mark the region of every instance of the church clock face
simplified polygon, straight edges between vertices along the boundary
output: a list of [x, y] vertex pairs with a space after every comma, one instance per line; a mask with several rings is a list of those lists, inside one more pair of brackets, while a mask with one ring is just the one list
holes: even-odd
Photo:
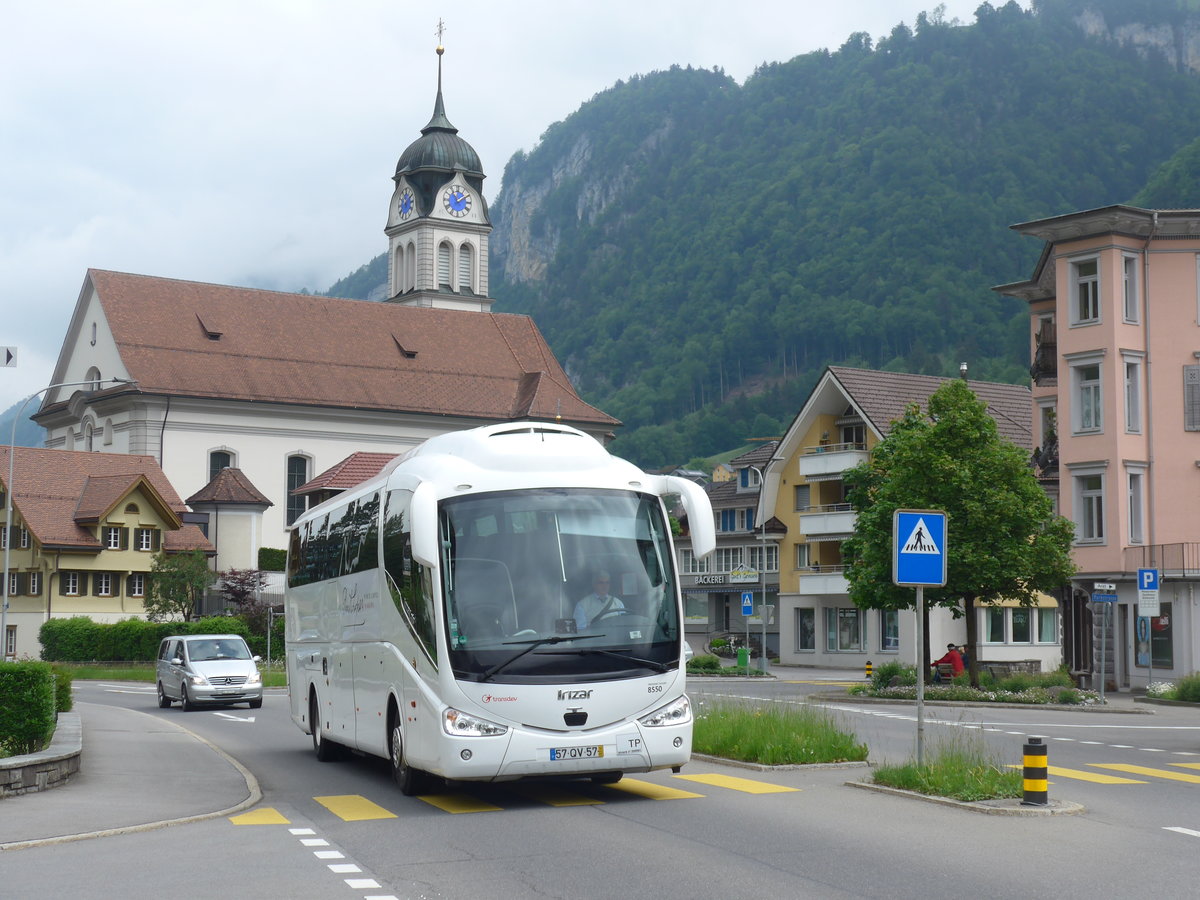
[[398, 211], [401, 219], [407, 219], [412, 214], [415, 205], [412, 191], [406, 188], [401, 194], [398, 205]]
[[443, 204], [445, 208], [452, 216], [459, 217], [465, 216], [470, 210], [472, 202], [471, 196], [461, 185], [453, 184], [443, 193]]

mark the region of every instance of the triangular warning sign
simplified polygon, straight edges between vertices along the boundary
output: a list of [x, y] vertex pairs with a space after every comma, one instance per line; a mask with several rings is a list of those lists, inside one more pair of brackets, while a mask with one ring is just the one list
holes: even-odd
[[931, 537], [923, 518], [919, 518], [912, 532], [903, 545], [901, 552], [905, 554], [917, 554], [940, 555], [941, 552]]

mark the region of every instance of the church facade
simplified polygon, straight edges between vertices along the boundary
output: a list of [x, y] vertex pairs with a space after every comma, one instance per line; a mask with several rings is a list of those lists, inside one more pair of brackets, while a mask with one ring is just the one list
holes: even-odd
[[180, 496], [195, 496], [225, 468], [235, 468], [266, 500], [260, 529], [249, 532], [252, 546], [238, 551], [256, 559], [258, 546], [285, 548], [287, 528], [304, 509], [305, 496], [294, 491], [355, 452], [399, 453], [437, 434], [498, 421], [526, 419], [563, 421], [605, 442], [620, 422], [580, 398], [534, 322], [528, 316], [492, 313], [488, 288], [488, 214], [479, 157], [446, 118], [441, 88], [439, 47], [439, 82], [432, 119], [398, 160], [387, 212], [389, 277], [386, 302], [335, 299], [100, 270], [88, 270], [54, 372], [53, 383], [85, 382], [85, 389], [63, 388], [48, 392], [34, 419], [47, 429], [47, 448], [149, 455], [157, 460]]

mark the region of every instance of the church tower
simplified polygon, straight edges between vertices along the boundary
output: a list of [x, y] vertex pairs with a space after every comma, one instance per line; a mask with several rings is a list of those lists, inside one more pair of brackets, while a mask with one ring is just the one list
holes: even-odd
[[485, 176], [477, 153], [446, 117], [442, 92], [442, 58], [445, 48], [438, 44], [438, 85], [433, 115], [418, 139], [404, 150], [397, 164], [385, 232], [388, 238], [388, 302], [412, 306], [488, 311], [493, 301], [488, 295], [488, 244], [491, 225], [482, 189]]

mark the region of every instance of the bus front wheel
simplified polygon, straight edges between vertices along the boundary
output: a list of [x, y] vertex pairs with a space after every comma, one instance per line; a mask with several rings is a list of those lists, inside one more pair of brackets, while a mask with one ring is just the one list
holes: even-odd
[[424, 785], [424, 773], [408, 764], [405, 758], [402, 729], [399, 714], [393, 714], [389, 737], [389, 754], [393, 779], [402, 793], [407, 796], [413, 796], [419, 793]]

